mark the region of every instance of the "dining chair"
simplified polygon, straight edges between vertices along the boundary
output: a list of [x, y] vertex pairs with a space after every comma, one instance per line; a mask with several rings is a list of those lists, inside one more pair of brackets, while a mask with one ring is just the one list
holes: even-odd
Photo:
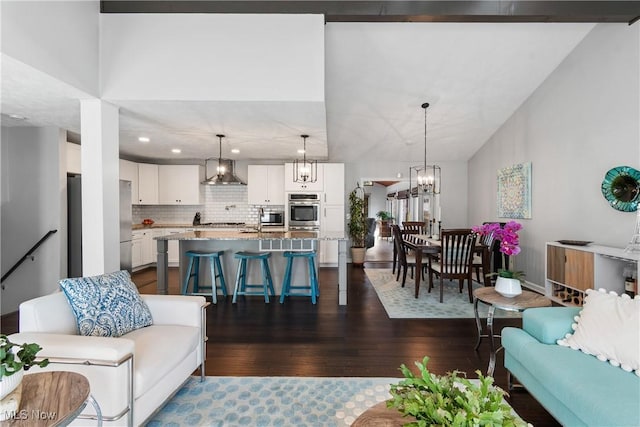
[[473, 302], [472, 287], [472, 277], [471, 273], [472, 257], [476, 239], [476, 234], [469, 229], [443, 229], [441, 235], [441, 256], [439, 262], [428, 257], [429, 283], [429, 293], [433, 287], [433, 274], [439, 275], [440, 289], [440, 302], [443, 303], [443, 279], [459, 280], [459, 289], [461, 293], [464, 285], [464, 279], [468, 280], [468, 285], [469, 303]]
[[[491, 234], [483, 236], [478, 240], [479, 245], [481, 249], [474, 250], [472, 262], [472, 268], [476, 274], [476, 278], [479, 283], [484, 283], [480, 276], [480, 271], [483, 266], [483, 256], [485, 256], [484, 252], [487, 251], [489, 257], [493, 249], [494, 243], [497, 243], [497, 240], [495, 240], [495, 236], [492, 232]], [[490, 274], [492, 271], [483, 271], [483, 275]]]
[[425, 222], [421, 221], [405, 221], [401, 223], [403, 228], [402, 231], [405, 234], [425, 234]]
[[403, 271], [402, 287], [405, 286], [407, 271], [410, 266], [413, 278], [415, 263], [415, 257], [408, 255], [404, 244], [402, 234], [399, 226], [392, 223], [391, 227], [394, 245], [396, 250], [398, 266], [396, 278], [398, 282], [400, 275], [402, 269]]

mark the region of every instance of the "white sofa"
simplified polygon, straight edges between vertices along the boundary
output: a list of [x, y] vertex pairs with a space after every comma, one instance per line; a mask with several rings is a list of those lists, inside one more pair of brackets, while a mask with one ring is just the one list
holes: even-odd
[[[72, 371], [85, 375], [89, 380], [92, 394], [99, 404], [105, 426], [142, 425], [177, 391], [199, 366], [203, 379], [206, 345], [206, 325], [205, 308], [208, 304], [203, 296], [141, 295], [153, 315], [153, 325], [136, 330], [117, 338], [78, 336], [75, 316], [63, 292], [56, 293], [24, 302], [20, 306], [20, 332], [10, 336], [13, 342], [36, 342], [44, 348], [37, 356], [49, 358], [51, 364], [43, 370]], [[82, 418], [95, 418], [95, 411], [88, 404]], [[80, 419], [71, 425], [87, 425], [89, 421]], [[39, 368], [33, 368], [29, 373], [38, 372]]]

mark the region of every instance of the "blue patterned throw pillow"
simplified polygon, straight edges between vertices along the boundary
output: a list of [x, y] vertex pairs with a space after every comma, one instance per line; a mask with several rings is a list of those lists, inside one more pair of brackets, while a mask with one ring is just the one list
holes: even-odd
[[127, 271], [123, 270], [107, 274], [91, 277], [71, 278], [63, 279], [59, 283], [69, 302], [76, 318], [79, 334], [87, 336], [119, 337], [129, 332], [152, 324], [152, 318], [149, 308], [141, 298], [136, 287]]

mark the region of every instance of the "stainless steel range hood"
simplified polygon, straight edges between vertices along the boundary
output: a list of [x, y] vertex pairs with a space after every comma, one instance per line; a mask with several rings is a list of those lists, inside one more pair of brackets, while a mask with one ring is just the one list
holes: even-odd
[[235, 163], [232, 159], [210, 159], [217, 164], [220, 162], [220, 166], [224, 166], [225, 170], [224, 175], [219, 176], [215, 173], [209, 177], [207, 165], [209, 160], [205, 161], [205, 173], [206, 179], [201, 183], [208, 185], [247, 185], [234, 174]]

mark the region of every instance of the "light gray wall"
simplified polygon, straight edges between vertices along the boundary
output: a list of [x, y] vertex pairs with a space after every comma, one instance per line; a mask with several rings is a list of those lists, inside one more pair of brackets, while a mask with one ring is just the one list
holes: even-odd
[[66, 272], [66, 227], [61, 227], [66, 210], [66, 191], [61, 187], [62, 175], [60, 169], [61, 160], [60, 149], [66, 138], [66, 134], [57, 128], [49, 127], [44, 128], [22, 127], [7, 128], [2, 126], [2, 169], [1, 244], [1, 263], [3, 275], [41, 238], [50, 230], [57, 229], [58, 232], [45, 241], [35, 253], [34, 261], [28, 259], [2, 284], [6, 287], [1, 294], [1, 312], [5, 313], [17, 310], [20, 302], [52, 292], [57, 288], [57, 282]]
[[41, 71], [84, 91], [97, 96], [99, 92], [98, 71], [99, 0], [69, 1], [25, 1], [3, 0], [1, 17], [2, 39], [2, 52]]
[[609, 246], [625, 247], [633, 233], [636, 214], [613, 210], [601, 194], [601, 183], [607, 171], [614, 166], [627, 165], [640, 169], [640, 27], [623, 24], [598, 24], [513, 115], [468, 162], [469, 177], [468, 181], [469, 195], [468, 216], [471, 224], [497, 220], [497, 169], [524, 162], [532, 162], [532, 220], [520, 220], [524, 230], [520, 233], [522, 253], [516, 257], [517, 268], [526, 272], [528, 281], [544, 286], [545, 242], [561, 239], [586, 240]]
[[370, 217], [375, 218], [377, 213], [380, 211], [387, 211], [386, 203], [387, 187], [380, 184], [374, 183], [374, 185], [365, 187], [366, 194], [369, 194], [369, 203], [367, 216]]

